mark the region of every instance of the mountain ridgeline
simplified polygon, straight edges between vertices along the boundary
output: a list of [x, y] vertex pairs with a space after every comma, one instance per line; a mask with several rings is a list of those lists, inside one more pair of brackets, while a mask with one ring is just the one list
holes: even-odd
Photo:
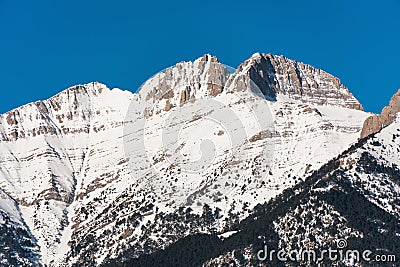
[[[137, 93], [109, 88], [103, 84], [96, 82], [71, 87], [48, 99], [28, 104], [0, 115], [0, 244], [0, 266], [300, 266], [353, 266], [357, 260], [359, 266], [398, 266], [400, 258], [400, 144], [399, 91], [379, 115], [368, 113], [339, 79], [320, 69], [282, 56], [256, 53], [234, 69], [224, 66], [216, 57], [207, 54], [191, 62], [181, 62], [154, 75], [143, 84]], [[353, 257], [311, 262], [304, 259], [282, 261], [278, 257], [260, 258], [260, 251], [267, 247], [272, 250], [294, 251], [336, 249], [340, 241], [343, 249], [370, 251], [373, 261]], [[376, 256], [386, 255], [385, 261], [377, 262]]]

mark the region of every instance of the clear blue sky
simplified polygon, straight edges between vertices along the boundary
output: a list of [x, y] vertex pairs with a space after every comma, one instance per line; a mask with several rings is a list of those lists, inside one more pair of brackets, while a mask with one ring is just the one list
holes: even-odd
[[232, 1], [101, 1], [76, 0], [64, 1], [32, 1], [0, 0], [0, 113], [35, 100], [45, 99], [74, 84], [99, 81], [109, 86], [135, 91], [145, 80], [158, 71], [183, 60], [193, 60], [205, 53], [216, 55], [223, 63], [235, 67], [255, 52], [282, 54], [286, 56], [321, 68], [339, 77], [350, 89], [362, 103], [367, 111], [379, 112], [400, 86], [399, 64], [400, 60], [400, 0], [364, 1], [353, 0], [317, 1], [257, 1], [245, 0], [236, 2]]

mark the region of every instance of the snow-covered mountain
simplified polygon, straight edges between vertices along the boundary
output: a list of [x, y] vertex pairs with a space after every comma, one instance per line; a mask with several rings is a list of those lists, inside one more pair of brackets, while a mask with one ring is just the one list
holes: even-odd
[[[0, 265], [87, 266], [125, 264], [142, 265], [157, 261], [159, 256], [193, 237], [195, 242], [212, 238], [231, 240], [246, 225], [264, 209], [271, 211], [270, 225], [281, 247], [288, 247], [294, 244], [295, 233], [285, 230], [282, 221], [297, 221], [297, 214], [308, 213], [319, 206], [329, 211], [328, 215], [344, 225], [336, 236], [361, 236], [364, 230], [345, 223], [347, 216], [334, 208], [332, 201], [318, 198], [339, 190], [344, 186], [339, 178], [330, 174], [338, 168], [346, 181], [375, 208], [399, 219], [398, 198], [398, 143], [395, 139], [397, 120], [375, 136], [358, 141], [365, 119], [370, 116], [339, 79], [319, 69], [281, 56], [256, 53], [234, 70], [222, 64], [215, 57], [207, 54], [193, 62], [181, 62], [155, 75], [145, 82], [137, 93], [108, 88], [97, 82], [68, 88], [50, 99], [29, 104], [0, 115], [0, 227], [3, 234], [0, 238]], [[231, 245], [219, 254], [205, 253], [196, 264], [213, 266], [232, 260], [233, 250], [251, 258], [254, 240], [241, 247]], [[278, 213], [274, 210], [293, 196], [287, 194], [294, 188], [304, 195], [303, 204], [293, 203]], [[371, 159], [378, 166], [390, 166], [379, 173], [374, 169], [367, 171]], [[319, 239], [319, 245], [326, 245], [326, 239]], [[323, 233], [326, 225], [317, 228]], [[311, 183], [318, 185], [309, 190]]]
[[[265, 204], [256, 207], [253, 214], [233, 227], [235, 234], [219, 243], [208, 240], [202, 245], [207, 246], [214, 245], [214, 251], [204, 256], [204, 266], [221, 266], [232, 263], [238, 266], [300, 265], [325, 266], [333, 265], [346, 266], [398, 266], [400, 241], [400, 156], [400, 116], [393, 123], [376, 135], [362, 139], [338, 156], [334, 158], [302, 182]], [[288, 253], [307, 249], [318, 251], [329, 248], [346, 253], [350, 250], [358, 250], [360, 259], [355, 262], [355, 257], [340, 259], [338, 253], [336, 259], [325, 257], [322, 261], [290, 260], [284, 264], [275, 258], [259, 260], [258, 254], [261, 249], [264, 253], [265, 246]], [[142, 259], [143, 262], [157, 262], [162, 257], [158, 256], [148, 259]], [[361, 254], [366, 251], [372, 252], [364, 259]]]

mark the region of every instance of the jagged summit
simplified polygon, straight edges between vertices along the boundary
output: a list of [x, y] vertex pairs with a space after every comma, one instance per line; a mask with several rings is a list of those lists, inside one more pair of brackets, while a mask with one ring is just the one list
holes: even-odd
[[[238, 66], [234, 73], [230, 73], [224, 65], [218, 61], [217, 57], [207, 54], [197, 59], [193, 62], [181, 62], [159, 73], [144, 83], [139, 92], [144, 95], [146, 99], [170, 99], [168, 106], [181, 105], [185, 102], [204, 97], [214, 97], [227, 90], [232, 91], [241, 90], [241, 83], [243, 79], [252, 81], [264, 95], [266, 99], [273, 100], [280, 95], [292, 100], [312, 104], [338, 106], [359, 110], [363, 110], [362, 105], [341, 82], [338, 78], [320, 69], [285, 57], [271, 54], [264, 54], [257, 52]], [[178, 99], [172, 100], [175, 96]]]
[[342, 106], [354, 109], [363, 110], [362, 106], [359, 102], [341, 82], [338, 78], [322, 70], [307, 64], [290, 59], [284, 56], [279, 56], [271, 54], [267, 54], [255, 53], [247, 60], [242, 63], [238, 68], [239, 71], [247, 73], [265, 95], [270, 98], [274, 98], [280, 94], [295, 100], [299, 100], [308, 103], [313, 103], [327, 105]]
[[[226, 66], [219, 62], [217, 57], [210, 54], [206, 54], [192, 62], [180, 62], [155, 75], [144, 83], [138, 92], [139, 98], [157, 105], [152, 112], [167, 111], [174, 107], [203, 98], [215, 97], [224, 92], [247, 90], [250, 80], [268, 100], [276, 100], [277, 97], [282, 96], [286, 99], [311, 104], [334, 106], [362, 110], [362, 106], [343, 84], [334, 76], [324, 71], [303, 63], [281, 56], [270, 54], [254, 53], [251, 57], [239, 65], [233, 73]], [[47, 100], [31, 103], [8, 112], [0, 116], [0, 140], [15, 140], [28, 134], [33, 136], [46, 133], [53, 134], [66, 133], [72, 131], [88, 131], [88, 122], [90, 117], [98, 111], [96, 105], [97, 99], [102, 98], [111, 93], [116, 100], [123, 96], [128, 100], [134, 98], [135, 94], [127, 91], [111, 90], [104, 84], [97, 82], [72, 86], [52, 97]], [[37, 129], [32, 128], [24, 117], [29, 116], [43, 121], [42, 125]], [[86, 121], [81, 125], [75, 123], [71, 126], [61, 125], [67, 120], [72, 121]]]
[[154, 103], [162, 101], [166, 111], [175, 106], [180, 106], [189, 101], [193, 102], [196, 99], [207, 97], [214, 97], [222, 92], [225, 84], [228, 79], [230, 74], [227, 68], [218, 61], [217, 57], [208, 54], [206, 54], [192, 62], [181, 62], [158, 73], [145, 82], [141, 87], [138, 92], [141, 98]]

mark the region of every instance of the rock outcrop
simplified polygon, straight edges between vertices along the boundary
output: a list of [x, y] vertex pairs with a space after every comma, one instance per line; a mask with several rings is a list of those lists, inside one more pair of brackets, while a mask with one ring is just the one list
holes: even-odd
[[361, 134], [361, 138], [363, 138], [376, 133], [385, 127], [391, 124], [396, 118], [398, 112], [400, 112], [400, 88], [398, 91], [391, 99], [388, 106], [385, 106], [382, 110], [381, 114], [375, 115], [369, 117], [365, 120]]

